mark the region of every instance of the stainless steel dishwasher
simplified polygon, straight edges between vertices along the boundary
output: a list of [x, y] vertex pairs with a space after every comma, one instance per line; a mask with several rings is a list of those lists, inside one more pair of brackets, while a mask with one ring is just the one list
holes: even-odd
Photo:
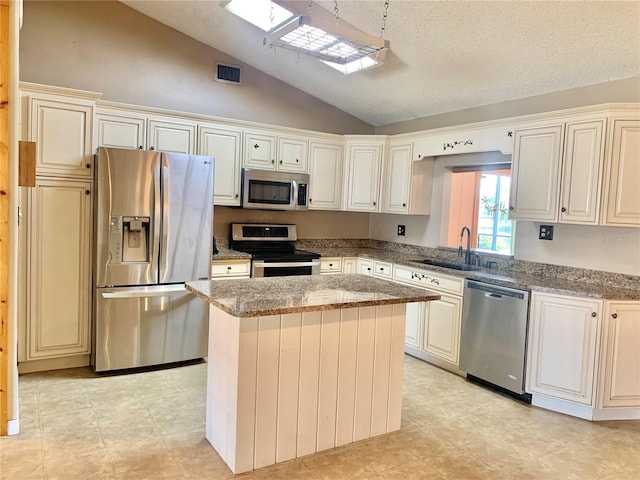
[[526, 344], [528, 322], [529, 292], [466, 279], [464, 290], [460, 358], [460, 369], [467, 373], [467, 378], [480, 380], [502, 388], [530, 402], [530, 397], [524, 393], [524, 385]]

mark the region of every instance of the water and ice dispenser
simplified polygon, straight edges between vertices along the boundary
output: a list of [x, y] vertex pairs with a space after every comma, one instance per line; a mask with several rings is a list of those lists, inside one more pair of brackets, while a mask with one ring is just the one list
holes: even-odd
[[112, 216], [110, 220], [110, 239], [109, 243], [110, 259], [110, 264], [125, 263], [148, 263], [150, 260], [150, 217], [128, 216]]

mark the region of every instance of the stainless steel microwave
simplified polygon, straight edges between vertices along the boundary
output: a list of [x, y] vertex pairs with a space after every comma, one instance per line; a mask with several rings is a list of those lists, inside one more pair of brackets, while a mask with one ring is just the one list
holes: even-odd
[[242, 204], [243, 208], [278, 210], [304, 210], [308, 208], [308, 196], [309, 174], [303, 174], [260, 170], [243, 168], [241, 184]]

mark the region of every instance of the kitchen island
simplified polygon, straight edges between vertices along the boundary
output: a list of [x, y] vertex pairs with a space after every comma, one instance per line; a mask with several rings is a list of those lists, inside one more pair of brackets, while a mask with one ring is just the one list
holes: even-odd
[[436, 293], [357, 274], [340, 274], [328, 276], [318, 275], [187, 282], [187, 289], [210, 303], [206, 421], [206, 437], [234, 473], [245, 472], [400, 429], [401, 413], [406, 303], [431, 301], [441, 298]]

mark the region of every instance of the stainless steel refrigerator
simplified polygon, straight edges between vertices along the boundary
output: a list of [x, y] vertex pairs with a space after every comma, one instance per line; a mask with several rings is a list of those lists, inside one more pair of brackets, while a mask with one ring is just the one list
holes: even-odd
[[199, 358], [207, 355], [208, 312], [207, 304], [186, 291], [184, 285], [186, 281], [209, 278], [212, 247], [213, 201], [213, 159], [208, 157], [160, 152], [109, 148], [98, 149], [95, 181], [97, 194], [94, 209], [94, 305], [92, 364], [95, 371], [106, 371], [161, 364]]

